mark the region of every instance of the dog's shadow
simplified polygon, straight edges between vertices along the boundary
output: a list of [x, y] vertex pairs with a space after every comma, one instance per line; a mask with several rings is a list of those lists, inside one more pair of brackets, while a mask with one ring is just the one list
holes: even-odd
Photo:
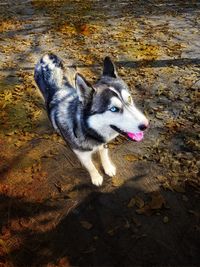
[[[195, 220], [191, 221], [191, 216], [186, 212], [182, 212], [177, 220], [172, 221], [168, 226], [160, 222], [160, 218], [158, 215], [149, 217], [137, 215], [134, 207], [131, 208], [127, 205], [132, 197], [136, 194], [144, 194], [132, 186], [126, 184], [109, 192], [92, 191], [91, 186], [87, 187], [90, 191], [85, 198], [80, 198], [76, 201], [71, 199], [61, 199], [57, 201], [47, 201], [41, 204], [29, 202], [19, 199], [8, 197], [2, 194], [1, 198], [4, 202], [4, 207], [2, 211], [2, 215], [6, 212], [8, 203], [12, 203], [12, 207], [10, 207], [10, 223], [14, 219], [20, 219], [21, 224], [25, 227], [15, 230], [14, 224], [11, 233], [12, 237], [10, 243], [13, 237], [22, 241], [17, 245], [13, 243], [6, 255], [13, 266], [57, 266], [62, 263], [66, 266], [115, 266], [119, 264], [121, 266], [131, 266], [160, 265], [193, 265], [197, 264], [199, 257], [197, 248], [199, 241], [195, 233], [194, 227]], [[168, 200], [171, 205], [176, 205], [176, 197], [172, 191]], [[176, 210], [167, 211], [171, 219], [176, 214]], [[84, 190], [85, 184], [73, 189], [75, 190]], [[30, 222], [34, 218], [33, 223], [37, 224], [36, 231]], [[43, 214], [42, 220], [38, 219], [40, 214]], [[178, 236], [182, 236], [182, 242], [180, 243]], [[197, 203], [193, 203], [193, 208], [197, 207]], [[159, 250], [159, 254], [154, 252]]]

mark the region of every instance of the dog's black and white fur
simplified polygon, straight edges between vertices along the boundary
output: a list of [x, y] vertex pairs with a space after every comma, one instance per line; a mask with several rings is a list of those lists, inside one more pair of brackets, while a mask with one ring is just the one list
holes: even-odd
[[87, 82], [83, 76], [77, 73], [75, 77], [75, 89], [68, 81], [62, 61], [56, 55], [48, 54], [42, 57], [35, 67], [35, 80], [44, 97], [48, 114], [53, 126], [55, 130], [61, 134], [65, 141], [67, 141], [81, 162], [89, 172], [93, 184], [99, 186], [103, 183], [103, 178], [95, 167], [92, 161], [92, 155], [95, 151], [99, 151], [104, 170], [107, 175], [112, 176], [116, 175], [116, 168], [109, 158], [108, 151], [105, 144], [117, 136], [119, 133], [125, 135], [130, 139], [130, 133], [136, 133], [144, 131], [148, 125], [148, 121], [144, 115], [136, 108], [133, 102], [126, 83], [118, 77], [115, 67], [109, 57], [106, 57], [104, 61], [103, 74], [94, 86]]

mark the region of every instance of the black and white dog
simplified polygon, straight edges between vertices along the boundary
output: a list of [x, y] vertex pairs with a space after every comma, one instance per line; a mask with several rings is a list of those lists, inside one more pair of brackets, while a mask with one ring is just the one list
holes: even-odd
[[49, 117], [55, 130], [61, 134], [65, 141], [69, 143], [72, 149], [90, 174], [92, 182], [95, 186], [99, 186], [103, 183], [103, 178], [95, 167], [92, 161], [92, 155], [95, 151], [99, 151], [102, 164], [104, 170], [107, 175], [112, 176], [116, 175], [116, 168], [109, 158], [107, 146], [105, 144], [120, 134], [124, 135], [131, 140], [140, 141], [143, 139], [143, 132], [148, 126], [148, 119], [138, 110], [134, 104], [127, 85], [117, 74], [116, 69], [110, 58], [106, 57], [104, 61], [103, 73], [99, 80], [93, 86], [81, 75], [77, 73], [75, 77], [75, 88], [70, 84], [62, 62], [56, 55], [50, 54], [46, 54], [40, 59], [35, 68], [35, 80], [44, 97]]

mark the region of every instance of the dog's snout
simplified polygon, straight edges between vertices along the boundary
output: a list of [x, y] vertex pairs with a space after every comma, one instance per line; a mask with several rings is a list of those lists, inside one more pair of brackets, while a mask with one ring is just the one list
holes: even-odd
[[144, 131], [148, 128], [148, 123], [146, 124], [141, 124], [138, 126], [139, 130]]

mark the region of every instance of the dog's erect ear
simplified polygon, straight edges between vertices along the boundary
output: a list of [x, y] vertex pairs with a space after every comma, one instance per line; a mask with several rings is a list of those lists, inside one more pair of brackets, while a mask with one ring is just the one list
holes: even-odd
[[110, 57], [106, 56], [108, 57], [105, 57], [104, 61], [103, 74], [103, 75], [108, 76], [113, 78], [117, 78], [117, 72], [114, 64], [111, 60]]
[[91, 84], [87, 81], [85, 79], [81, 74], [77, 73], [75, 77], [75, 83], [78, 95], [80, 102], [82, 102], [84, 104], [88, 103], [91, 99], [93, 94], [95, 91]]

